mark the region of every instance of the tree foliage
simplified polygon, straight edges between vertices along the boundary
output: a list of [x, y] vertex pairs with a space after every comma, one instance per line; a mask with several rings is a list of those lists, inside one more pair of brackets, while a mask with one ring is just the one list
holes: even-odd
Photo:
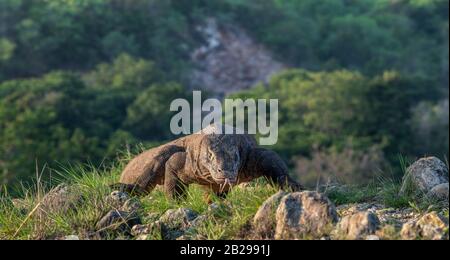
[[293, 68], [274, 77], [267, 86], [263, 85], [234, 96], [280, 99], [280, 141], [274, 148], [288, 160], [299, 156], [314, 157], [313, 146], [321, 153], [336, 156], [350, 146], [358, 155], [374, 146], [381, 150], [392, 163], [398, 154], [418, 157], [425, 154], [448, 155], [448, 93], [448, 61], [449, 25], [448, 0], [198, 0], [0, 0], [0, 182], [25, 179], [34, 174], [36, 165], [84, 162], [98, 163], [115, 155], [117, 151], [141, 142], [154, 144], [173, 138], [169, 130], [169, 104], [175, 98], [186, 98], [192, 66], [190, 56], [193, 49], [203, 42], [195, 28], [209, 17], [214, 17], [222, 24], [232, 23], [243, 28], [259, 43], [265, 46], [283, 63]]

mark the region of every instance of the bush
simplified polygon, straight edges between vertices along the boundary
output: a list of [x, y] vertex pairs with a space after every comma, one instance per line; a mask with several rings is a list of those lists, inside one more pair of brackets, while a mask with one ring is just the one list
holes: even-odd
[[379, 146], [375, 146], [371, 147], [366, 150], [356, 150], [349, 145], [341, 151], [334, 149], [322, 150], [316, 147], [312, 153], [311, 158], [301, 157], [295, 159], [295, 176], [306, 186], [311, 188], [324, 185], [335, 184], [341, 184], [354, 185], [369, 184], [386, 172], [388, 164]]

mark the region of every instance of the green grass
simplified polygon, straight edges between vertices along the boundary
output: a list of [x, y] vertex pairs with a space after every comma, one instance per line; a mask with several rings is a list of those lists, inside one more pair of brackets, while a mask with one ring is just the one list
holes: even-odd
[[377, 181], [377, 182], [363, 187], [355, 186], [344, 186], [325, 191], [325, 193], [330, 199], [334, 203], [339, 206], [339, 205], [363, 203], [377, 202], [389, 208], [403, 209], [404, 208], [411, 208], [420, 213], [429, 212], [434, 210], [437, 211], [444, 211], [448, 208], [448, 204], [428, 198], [422, 194], [408, 195], [400, 195], [401, 181], [388, 179], [383, 179]]
[[[82, 203], [76, 209], [64, 214], [49, 214], [42, 219], [33, 211], [39, 204], [44, 194], [49, 191], [49, 185], [39, 182], [30, 187], [23, 187], [18, 193], [23, 204], [27, 205], [24, 210], [13, 205], [14, 199], [6, 192], [0, 194], [0, 239], [55, 239], [70, 235], [86, 234], [95, 230], [95, 225], [111, 208], [104, 199], [112, 192], [108, 185], [117, 183], [123, 164], [116, 167], [101, 170], [88, 166], [82, 166], [62, 168], [54, 179], [52, 183], [67, 183], [82, 195]], [[194, 234], [211, 239], [233, 239], [253, 216], [263, 202], [277, 191], [263, 181], [259, 181], [252, 184], [250, 188], [242, 188], [236, 187], [229, 195], [226, 201], [213, 197], [213, 202], [222, 205], [208, 220], [196, 230]], [[157, 189], [148, 196], [141, 199], [143, 207], [140, 213], [144, 221], [146, 215], [151, 213], [160, 216], [169, 209], [188, 208], [200, 214], [205, 214], [208, 210], [208, 204], [204, 198], [204, 190], [194, 185], [189, 188], [187, 198], [183, 200], [172, 200], [167, 198], [161, 190]]]
[[43, 196], [48, 190], [47, 185], [38, 181], [34, 186], [27, 188], [24, 187], [20, 197], [21, 201], [27, 206], [24, 210], [13, 206], [13, 199], [7, 194], [1, 195], [0, 204], [0, 238], [15, 239], [51, 239], [67, 235], [76, 234], [93, 230], [94, 227], [99, 218], [104, 214], [107, 208], [104, 201], [104, 197], [111, 192], [108, 187], [117, 176], [118, 171], [112, 170], [99, 171], [91, 167], [77, 167], [63, 170], [60, 174], [64, 174], [64, 179], [58, 180], [69, 184], [81, 194], [83, 203], [79, 205], [77, 209], [68, 212], [64, 214], [49, 214], [45, 217], [39, 217], [33, 211], [39, 204]]
[[377, 187], [373, 185], [369, 185], [365, 187], [351, 186], [343, 186], [323, 191], [328, 197], [332, 201], [337, 205], [349, 204], [358, 203], [371, 202], [375, 200], [378, 194]]
[[[263, 202], [278, 191], [262, 180], [252, 183], [250, 187], [243, 188], [237, 187], [231, 191], [226, 200], [213, 197], [213, 201], [218, 207], [213, 214], [208, 217], [208, 220], [201, 224], [191, 235], [198, 235], [205, 238], [214, 240], [225, 239], [234, 239], [242, 230], [245, 226], [253, 217]], [[201, 215], [208, 213], [208, 204], [204, 198], [204, 190], [197, 186], [193, 185], [189, 188], [187, 199], [179, 201], [168, 199], [161, 190], [156, 190], [149, 197], [142, 199], [145, 212], [149, 212], [161, 215], [169, 209], [182, 208], [189, 208]]]
[[[74, 210], [64, 214], [53, 213], [40, 218], [33, 211], [39, 204], [43, 196], [49, 189], [49, 185], [45, 185], [39, 180], [31, 187], [22, 187], [20, 193], [21, 203], [27, 206], [21, 207], [14, 206], [13, 202], [17, 203], [6, 190], [0, 194], [0, 239], [55, 239], [70, 235], [79, 235], [83, 236], [95, 230], [95, 225], [112, 207], [105, 201], [105, 197], [111, 193], [110, 184], [116, 183], [126, 161], [121, 161], [114, 167], [100, 170], [94, 167], [86, 166], [67, 167], [60, 170], [54, 179], [54, 183], [65, 182], [82, 194], [83, 203]], [[269, 185], [263, 180], [259, 180], [252, 183], [247, 188], [235, 187], [225, 201], [213, 196], [213, 201], [220, 207], [212, 214], [208, 212], [208, 205], [204, 198], [204, 192], [200, 187], [193, 185], [189, 188], [187, 198], [183, 200], [172, 200], [167, 198], [161, 190], [157, 189], [148, 196], [140, 199], [143, 206], [140, 213], [144, 223], [149, 224], [151, 220], [146, 218], [150, 213], [158, 217], [165, 213], [168, 209], [189, 208], [201, 215], [206, 214], [209, 218], [194, 230], [190, 231], [189, 235], [213, 240], [245, 238], [250, 222], [260, 206], [265, 200], [277, 192], [277, 189]], [[403, 196], [399, 195], [401, 181], [385, 180], [380, 180], [364, 187], [350, 187], [346, 186], [325, 190], [326, 195], [337, 205], [371, 202], [377, 202], [391, 208], [413, 208], [421, 212], [433, 210], [438, 210], [448, 217], [448, 204], [437, 204], [424, 198]], [[160, 234], [154, 234], [151, 239], [161, 239]]]

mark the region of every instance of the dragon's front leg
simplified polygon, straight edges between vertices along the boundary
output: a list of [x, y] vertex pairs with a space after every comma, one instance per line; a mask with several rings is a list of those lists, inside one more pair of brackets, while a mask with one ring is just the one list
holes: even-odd
[[269, 180], [273, 184], [278, 186], [282, 189], [285, 189], [294, 191], [298, 191], [303, 190], [303, 187], [297, 182], [289, 176], [288, 168], [282, 159], [274, 152], [266, 149], [260, 148], [255, 148], [250, 152], [248, 162], [247, 162], [245, 171], [247, 175], [251, 175], [252, 178], [264, 177]]

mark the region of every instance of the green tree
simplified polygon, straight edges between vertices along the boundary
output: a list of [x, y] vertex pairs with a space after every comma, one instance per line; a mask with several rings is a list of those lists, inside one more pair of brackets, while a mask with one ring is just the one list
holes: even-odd
[[93, 72], [89, 73], [84, 77], [87, 85], [94, 88], [111, 90], [114, 89], [120, 89], [133, 92], [142, 90], [146, 88], [151, 84], [155, 82], [160, 82], [163, 78], [162, 74], [153, 62], [142, 59], [134, 58], [127, 54], [122, 54], [114, 60], [111, 64], [105, 63], [98, 65], [96, 69]]
[[137, 97], [133, 104], [128, 107], [127, 114], [127, 118], [125, 122], [126, 129], [142, 140], [154, 141], [171, 139], [173, 136], [170, 131], [170, 121], [174, 113], [170, 111], [170, 105], [173, 100], [180, 98], [187, 99], [188, 95], [183, 86], [176, 83], [167, 83], [165, 84], [156, 84], [151, 86]]
[[302, 70], [290, 70], [274, 77], [268, 87], [262, 85], [255, 89], [231, 96], [245, 98], [251, 97], [268, 99], [272, 98], [279, 99], [280, 105], [280, 116], [279, 143], [273, 147], [288, 159], [296, 155], [310, 156], [311, 147], [326, 148], [335, 147], [338, 151], [351, 144], [354, 149], [365, 149], [374, 145], [380, 145], [389, 160], [396, 161], [398, 154], [402, 154], [414, 156], [416, 151], [411, 143], [414, 138], [411, 121], [413, 108], [422, 100], [436, 100], [439, 92], [438, 88], [430, 88], [430, 83], [418, 78], [406, 78], [395, 72], [387, 72], [380, 76], [369, 78], [359, 73], [347, 71], [323, 72], [309, 72]]
[[49, 161], [53, 166], [56, 161], [62, 162], [85, 161], [92, 159], [98, 159], [100, 146], [100, 139], [94, 136], [86, 136], [88, 131], [82, 128], [89, 124], [86, 116], [84, 103], [87, 99], [83, 93], [83, 84], [73, 75], [61, 73], [57, 73], [48, 75], [41, 79], [9, 81], [0, 85], [0, 160], [2, 164], [3, 171], [7, 173], [8, 179], [18, 180], [33, 175], [36, 162], [41, 166]]

